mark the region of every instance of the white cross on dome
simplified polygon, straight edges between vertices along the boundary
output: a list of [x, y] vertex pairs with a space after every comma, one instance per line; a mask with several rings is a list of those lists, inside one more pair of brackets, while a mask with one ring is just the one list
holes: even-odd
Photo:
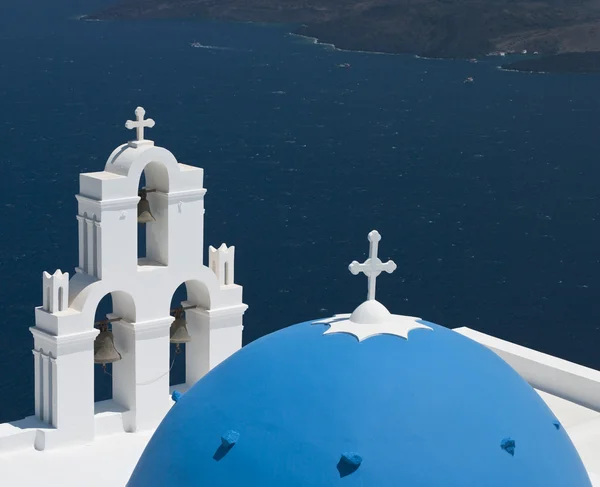
[[408, 340], [409, 331], [419, 329], [434, 330], [417, 317], [397, 315], [391, 314], [384, 305], [375, 300], [376, 278], [384, 271], [391, 274], [398, 267], [391, 259], [384, 264], [378, 257], [378, 244], [381, 239], [380, 233], [374, 230], [367, 235], [370, 242], [369, 258], [363, 264], [353, 261], [349, 266], [350, 273], [356, 275], [362, 271], [368, 278], [368, 299], [355, 309], [352, 314], [337, 314], [330, 318], [314, 321], [314, 325], [326, 324], [330, 326], [323, 335], [343, 333], [355, 336], [359, 342], [378, 335], [394, 335]]
[[384, 263], [378, 258], [378, 244], [381, 239], [381, 236], [377, 230], [373, 230], [368, 235], [368, 239], [370, 242], [370, 248], [369, 257], [365, 262], [361, 264], [354, 260], [349, 266], [349, 269], [352, 274], [356, 275], [361, 272], [365, 274], [368, 278], [368, 300], [375, 300], [376, 286], [376, 280], [383, 270], [388, 273], [392, 273], [396, 270], [397, 266], [392, 260]]

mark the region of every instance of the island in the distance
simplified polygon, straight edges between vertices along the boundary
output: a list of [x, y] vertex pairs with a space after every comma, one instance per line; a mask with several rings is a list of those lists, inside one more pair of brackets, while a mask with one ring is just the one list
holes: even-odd
[[524, 59], [501, 66], [506, 69], [536, 73], [565, 73], [588, 74], [596, 74], [600, 73], [600, 51], [593, 52], [580, 52], [564, 53], [531, 59]]
[[138, 0], [123, 0], [117, 4], [87, 17], [98, 20], [164, 18], [183, 18], [294, 24], [293, 33], [317, 38], [322, 42], [330, 43], [341, 49], [416, 54], [425, 57], [448, 58], [473, 58], [493, 52], [540, 52], [543, 56], [533, 59], [525, 59], [503, 66], [510, 69], [535, 72], [596, 72], [600, 53], [600, 0]]

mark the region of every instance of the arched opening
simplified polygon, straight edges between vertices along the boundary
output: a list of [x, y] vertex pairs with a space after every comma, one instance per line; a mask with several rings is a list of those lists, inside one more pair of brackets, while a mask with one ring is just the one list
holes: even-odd
[[224, 284], [227, 285], [231, 284], [229, 281], [229, 262], [226, 260], [224, 264]]
[[95, 312], [94, 327], [100, 331], [94, 342], [94, 399], [96, 403], [112, 399], [113, 395], [114, 372], [117, 363], [123, 360], [126, 354], [126, 338], [119, 328], [119, 317], [128, 322], [135, 322], [135, 305], [130, 295], [121, 291], [115, 291], [104, 296], [98, 304]]
[[171, 359], [170, 380], [171, 392], [176, 389], [182, 392], [209, 371], [209, 337], [202, 313], [197, 311], [205, 310], [210, 308], [210, 297], [208, 287], [202, 282], [198, 280], [188, 280], [179, 286], [174, 292], [171, 302], [171, 313], [175, 318], [170, 331], [170, 355]]
[[185, 304], [187, 301], [187, 291], [185, 283], [178, 287], [172, 297], [170, 311], [175, 320], [171, 326], [170, 343], [170, 366], [169, 386], [175, 386], [185, 384], [186, 380], [186, 341], [187, 327]]
[[137, 233], [138, 265], [143, 266], [168, 265], [168, 211], [167, 200], [164, 196], [169, 190], [168, 172], [165, 166], [159, 163], [151, 162], [142, 171], [138, 187], [138, 195], [140, 199], [138, 206], [138, 229]]
[[[95, 402], [103, 401], [108, 399], [112, 399], [112, 366], [113, 362], [109, 362], [104, 365], [95, 362], [97, 353], [95, 342], [95, 354], [94, 359], [95, 363], [94, 372], [94, 398]], [[105, 329], [112, 331], [112, 324], [107, 321], [107, 315], [113, 312], [113, 302], [112, 297], [109, 293], [99, 303], [95, 313], [94, 324], [95, 328], [101, 332]], [[96, 339], [96, 343], [100, 337], [99, 335]]]
[[[137, 237], [138, 260], [146, 258], [146, 225], [152, 223], [149, 218], [147, 218], [147, 215], [142, 215], [143, 210], [141, 206], [146, 204], [143, 204], [141, 199], [138, 205], [138, 214]], [[144, 198], [148, 195], [143, 195], [143, 189], [146, 188], [146, 181], [145, 174], [146, 173], [142, 172], [139, 183], [138, 188], [138, 195], [141, 198]], [[145, 218], [149, 219], [147, 223], [142, 223], [141, 219]], [[152, 216], [154, 218], [153, 213]], [[150, 210], [151, 213], [151, 207]]]

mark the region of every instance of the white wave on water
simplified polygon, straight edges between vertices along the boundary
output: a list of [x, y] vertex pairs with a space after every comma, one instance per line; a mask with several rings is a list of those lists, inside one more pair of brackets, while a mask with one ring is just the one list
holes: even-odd
[[499, 65], [495, 67], [497, 70], [507, 72], [523, 74], [527, 74], [534, 75], [540, 74], [547, 75], [552, 73], [541, 71], [527, 71], [523, 70], [513, 69]]
[[441, 61], [452, 61], [463, 60], [461, 59], [448, 58], [434, 57], [429, 57], [415, 54], [412, 56], [416, 59], [428, 60]]
[[219, 50], [233, 50], [231, 49], [233, 48], [220, 46], [204, 45], [199, 42], [193, 42], [189, 45], [194, 48], [204, 49]]
[[321, 42], [318, 38], [299, 34], [291, 32], [287, 34], [294, 37], [297, 37], [311, 41], [311, 43], [324, 46], [327, 48], [337, 51], [346, 52], [350, 52], [370, 54], [398, 56], [404, 54], [373, 51], [356, 50], [348, 49], [344, 49], [336, 47], [335, 45], [331, 43]]
[[94, 22], [101, 22], [102, 20], [94, 18], [90, 18], [87, 14], [80, 14], [78, 15], [73, 15], [68, 19], [71, 20], [81, 21]]

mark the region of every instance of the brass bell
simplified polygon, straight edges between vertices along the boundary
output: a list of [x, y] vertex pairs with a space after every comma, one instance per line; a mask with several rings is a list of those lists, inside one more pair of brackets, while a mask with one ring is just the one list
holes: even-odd
[[114, 338], [112, 332], [106, 327], [104, 327], [94, 341], [94, 363], [103, 365], [121, 360], [122, 356], [116, 349], [114, 343]]
[[176, 318], [172, 323], [170, 329], [170, 342], [178, 345], [182, 343], [187, 343], [191, 341], [191, 337], [188, 332], [186, 319], [183, 316], [183, 310], [179, 308], [176, 312], [175, 317]]
[[139, 194], [140, 198], [141, 198], [138, 204], [138, 223], [144, 224], [156, 221], [154, 217], [151, 212], [149, 203], [146, 197], [148, 193], [144, 190], [141, 190]]

